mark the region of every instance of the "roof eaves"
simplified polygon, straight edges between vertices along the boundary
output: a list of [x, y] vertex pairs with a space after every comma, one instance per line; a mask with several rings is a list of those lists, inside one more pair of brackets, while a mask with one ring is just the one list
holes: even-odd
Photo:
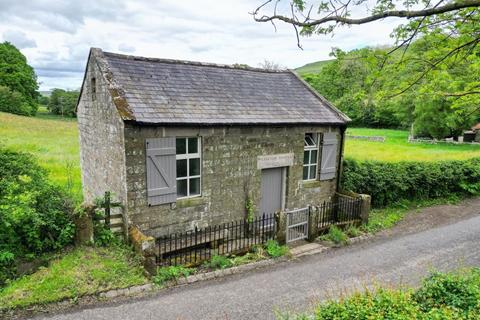
[[339, 118], [343, 123], [351, 122], [352, 120], [345, 114], [337, 108], [334, 105], [321, 95], [307, 82], [298, 74], [293, 70], [289, 70], [294, 76], [306, 86], [309, 91], [313, 93], [316, 97], [328, 107], [334, 111]]

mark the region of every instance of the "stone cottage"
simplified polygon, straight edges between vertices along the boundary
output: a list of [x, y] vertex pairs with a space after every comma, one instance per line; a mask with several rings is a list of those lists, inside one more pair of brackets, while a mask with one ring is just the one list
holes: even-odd
[[80, 137], [82, 178], [85, 201], [90, 201], [110, 190], [122, 204], [124, 223], [137, 226], [146, 233], [155, 236], [246, 218], [246, 203], [252, 203], [256, 214], [272, 213], [278, 210], [304, 207], [310, 204], [318, 204], [333, 197], [338, 188], [345, 128], [349, 118], [319, 95], [292, 71], [276, 71], [253, 68], [122, 55], [91, 48], [77, 109]]

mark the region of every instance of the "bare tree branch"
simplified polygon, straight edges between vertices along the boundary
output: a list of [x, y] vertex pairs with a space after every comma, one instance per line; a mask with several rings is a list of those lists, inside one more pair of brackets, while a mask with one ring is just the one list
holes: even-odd
[[357, 25], [364, 24], [390, 17], [413, 18], [431, 16], [467, 8], [480, 7], [480, 0], [467, 0], [452, 2], [442, 6], [430, 8], [426, 8], [421, 10], [392, 10], [383, 12], [360, 18], [349, 18], [345, 16], [333, 15], [314, 20], [299, 21], [295, 16], [290, 17], [275, 14], [271, 16], [264, 15], [260, 17], [257, 16], [259, 11], [265, 6], [273, 0], [269, 0], [264, 3], [255, 10], [252, 14], [256, 22], [268, 22], [273, 20], [277, 20], [292, 24], [298, 27], [313, 27], [330, 22], [334, 22], [342, 24]]

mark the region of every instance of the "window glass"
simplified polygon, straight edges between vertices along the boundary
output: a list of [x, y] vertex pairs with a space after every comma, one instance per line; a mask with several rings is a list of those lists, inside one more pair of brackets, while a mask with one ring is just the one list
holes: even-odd
[[315, 164], [317, 161], [317, 150], [311, 150], [310, 153], [310, 164]]
[[177, 163], [176, 161], [177, 177], [177, 198], [182, 198], [195, 196], [199, 196], [201, 193], [201, 157], [200, 153], [201, 149], [200, 147], [201, 143], [200, 138], [196, 137], [190, 138], [176, 138], [176, 155]]
[[176, 141], [176, 153], [177, 155], [181, 154], [185, 154], [186, 152], [186, 138], [177, 138]]
[[181, 159], [183, 160], [177, 160], [177, 178], [186, 177], [187, 175], [187, 160], [185, 159]]
[[302, 163], [307, 164], [309, 163], [309, 157], [310, 151], [304, 151], [304, 162]]
[[198, 153], [198, 138], [189, 138], [188, 141], [188, 153]]
[[200, 159], [198, 158], [194, 159], [189, 159], [189, 175], [192, 176], [200, 175]]
[[195, 195], [199, 195], [200, 193], [200, 178], [193, 178], [191, 179], [190, 180], [190, 196]]
[[310, 167], [310, 174], [309, 179], [313, 179], [312, 180], [316, 178], [316, 170], [317, 166], [315, 165], [311, 166]]
[[177, 196], [180, 197], [184, 197], [188, 196], [187, 189], [187, 180], [185, 179], [181, 180], [177, 180]]
[[308, 178], [308, 168], [309, 168], [308, 166], [304, 166], [303, 169], [303, 180], [308, 180], [309, 176]]

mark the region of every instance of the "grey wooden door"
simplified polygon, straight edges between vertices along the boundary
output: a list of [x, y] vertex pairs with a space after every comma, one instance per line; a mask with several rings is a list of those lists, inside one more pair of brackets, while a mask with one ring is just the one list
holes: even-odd
[[283, 187], [283, 168], [274, 168], [270, 169], [262, 169], [261, 186], [261, 200], [259, 214], [262, 215], [263, 213], [270, 214], [282, 209]]

